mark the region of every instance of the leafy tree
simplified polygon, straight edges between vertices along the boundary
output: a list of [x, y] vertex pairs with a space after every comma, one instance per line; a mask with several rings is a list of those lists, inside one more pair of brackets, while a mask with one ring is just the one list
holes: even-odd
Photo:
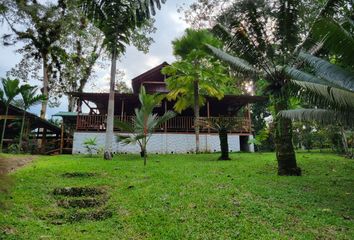
[[104, 37], [101, 31], [90, 23], [80, 8], [77, 8], [74, 4], [68, 7], [68, 13], [69, 17], [68, 23], [64, 27], [63, 33], [60, 39], [60, 44], [65, 51], [60, 57], [60, 79], [53, 84], [53, 96], [60, 98], [64, 94], [66, 94], [68, 98], [68, 112], [74, 111], [76, 103], [76, 99], [69, 94], [65, 93], [76, 92], [82, 92], [89, 81], [94, 75], [94, 66], [104, 66], [98, 60], [104, 54], [103, 41]]
[[130, 135], [121, 135], [117, 136], [118, 142], [122, 142], [124, 144], [139, 144], [141, 151], [141, 155], [144, 159], [144, 165], [146, 165], [147, 157], [147, 145], [152, 133], [154, 132], [154, 129], [160, 126], [167, 121], [175, 116], [175, 112], [169, 111], [165, 112], [163, 116], [159, 117], [157, 114], [153, 114], [153, 109], [161, 103], [162, 97], [159, 95], [152, 95], [146, 94], [145, 88], [141, 87], [139, 96], [139, 100], [141, 105], [140, 109], [135, 109], [135, 115], [132, 120], [132, 122], [126, 122], [117, 120], [115, 123], [120, 130], [130, 133]]
[[217, 20], [218, 14], [236, 0], [199, 0], [193, 2], [186, 7], [182, 7], [178, 10], [181, 12], [184, 11], [184, 20], [194, 29], [203, 29], [210, 28], [214, 25]]
[[131, 88], [129, 88], [127, 84], [125, 83], [127, 82], [122, 81], [118, 81], [116, 84], [115, 88], [118, 93], [131, 93], [133, 92]]
[[[50, 82], [52, 81], [50, 77], [56, 75], [57, 68], [59, 64], [58, 57], [63, 50], [56, 44], [59, 40], [63, 29], [63, 25], [66, 21], [66, 1], [58, 0], [56, 3], [50, 2], [43, 4], [38, 1], [29, 1], [21, 0], [13, 1], [1, 0], [0, 4], [4, 10], [0, 12], [2, 17], [13, 32], [10, 34], [3, 35], [4, 45], [12, 45], [21, 40], [26, 45], [19, 51], [24, 53], [26, 58], [31, 58], [37, 60], [41, 59], [42, 63], [43, 77], [43, 85], [42, 92], [48, 99]], [[42, 102], [40, 117], [45, 118], [47, 108], [48, 100]]]
[[[307, 17], [304, 11], [298, 10], [312, 7], [305, 1], [276, 1], [272, 2], [261, 0], [254, 1], [244, 0], [235, 2], [230, 8], [222, 13], [218, 20], [219, 23], [214, 27], [214, 32], [227, 43], [228, 48], [224, 51], [211, 46], [209, 46], [214, 55], [228, 63], [232, 66], [234, 70], [241, 74], [255, 78], [266, 80], [268, 84], [264, 93], [270, 96], [276, 113], [275, 117], [274, 136], [279, 175], [301, 175], [301, 169], [297, 166], [295, 153], [292, 143], [292, 123], [289, 119], [276, 115], [281, 111], [289, 108], [289, 83], [290, 79], [285, 71], [286, 65], [294, 60], [293, 56], [307, 43], [307, 37], [305, 34], [313, 24]], [[336, 1], [328, 1], [318, 12], [317, 17], [327, 14], [336, 7]], [[313, 4], [316, 8], [319, 4]]]
[[[61, 55], [60, 79], [55, 86], [53, 90], [59, 98], [64, 94], [70, 92], [83, 92], [84, 89], [93, 77], [95, 77], [95, 70], [94, 66], [103, 68], [107, 65], [100, 60], [106, 58], [106, 53], [104, 50], [104, 36], [100, 30], [87, 20], [86, 16], [84, 16], [81, 9], [72, 7], [68, 9], [71, 19], [64, 30], [67, 32], [61, 39], [60, 43], [65, 49], [65, 54]], [[154, 23], [153, 18], [143, 23], [139, 29], [132, 33], [131, 42], [137, 49], [146, 53], [153, 40], [148, 34], [154, 33], [156, 29], [153, 25]], [[71, 111], [75, 110], [76, 100], [69, 94], [68, 97], [68, 110]], [[118, 84], [121, 79], [117, 79]]]
[[205, 96], [212, 96], [220, 99], [223, 97], [224, 83], [229, 79], [226, 74], [226, 70], [220, 63], [220, 62], [210, 57], [206, 50], [205, 44], [209, 44], [215, 46], [220, 46], [220, 42], [212, 36], [212, 34], [206, 30], [197, 30], [187, 29], [184, 35], [179, 39], [173, 40], [174, 55], [180, 59], [171, 65], [163, 68], [162, 73], [168, 76], [167, 83], [167, 87], [170, 91], [166, 97], [170, 100], [176, 100], [174, 108], [178, 113], [189, 107], [193, 106], [194, 114], [195, 117], [194, 124], [196, 140], [196, 152], [199, 152], [199, 123], [200, 106], [205, 104]]
[[21, 150], [23, 138], [24, 125], [25, 125], [26, 112], [29, 108], [42, 102], [46, 100], [46, 96], [44, 94], [40, 94], [36, 95], [38, 88], [33, 86], [27, 85], [25, 85], [20, 92], [21, 98], [22, 99], [17, 100], [18, 105], [24, 110], [23, 113], [21, 127], [19, 139], [19, 147]]
[[136, 29], [140, 27], [155, 14], [155, 6], [160, 10], [161, 4], [166, 0], [157, 0], [153, 1], [145, 0], [135, 0], [131, 1], [123, 0], [81, 0], [81, 4], [85, 11], [87, 16], [96, 27], [101, 30], [104, 36], [104, 40], [103, 44], [107, 51], [111, 56], [111, 72], [110, 87], [107, 122], [105, 146], [104, 159], [112, 159], [113, 156], [112, 151], [113, 127], [114, 117], [114, 91], [116, 67], [116, 62], [119, 55], [125, 52], [125, 45], [130, 43], [133, 35], [136, 31]]
[[3, 122], [1, 137], [0, 148], [0, 153], [2, 152], [3, 144], [5, 133], [6, 126], [9, 107], [10, 105], [13, 101], [16, 96], [27, 89], [28, 87], [27, 85], [21, 86], [19, 84], [19, 80], [17, 79], [1, 78], [2, 84], [2, 89], [0, 89], [0, 100], [5, 106], [5, 118]]

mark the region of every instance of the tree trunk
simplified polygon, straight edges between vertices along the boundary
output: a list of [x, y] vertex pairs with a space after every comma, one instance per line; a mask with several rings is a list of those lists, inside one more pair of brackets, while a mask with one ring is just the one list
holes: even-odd
[[3, 144], [5, 133], [6, 126], [8, 113], [9, 106], [7, 104], [5, 114], [5, 118], [3, 124], [2, 132], [1, 136], [0, 149], [0, 154], [3, 150]]
[[199, 153], [200, 150], [199, 149], [200, 144], [199, 137], [200, 132], [199, 123], [199, 114], [200, 110], [199, 105], [199, 84], [198, 80], [195, 80], [194, 83], [194, 112], [195, 116], [194, 123], [195, 130], [196, 144], [196, 153]]
[[219, 160], [230, 160], [229, 155], [228, 139], [227, 130], [225, 128], [221, 128], [219, 131], [220, 146], [221, 152], [221, 157], [220, 155]]
[[144, 162], [144, 166], [146, 166], [147, 162], [147, 154], [146, 149], [143, 149], [143, 154]]
[[69, 95], [68, 96], [68, 112], [73, 112], [75, 107], [75, 98]]
[[42, 93], [46, 98], [46, 100], [42, 101], [42, 105], [41, 109], [40, 116], [42, 119], [45, 119], [46, 115], [48, 100], [48, 90], [49, 82], [48, 71], [47, 60], [47, 56], [44, 54], [42, 54], [43, 66], [43, 89]]
[[147, 148], [146, 150], [147, 146], [147, 136], [145, 133], [145, 137], [141, 140], [143, 141], [142, 144], [142, 153], [144, 160], [144, 166], [146, 166], [147, 162]]
[[107, 122], [106, 127], [105, 146], [104, 159], [106, 160], [110, 160], [113, 158], [112, 147], [112, 143], [114, 135], [114, 97], [114, 88], [115, 84], [116, 64], [117, 59], [116, 54], [116, 50], [114, 50], [112, 54], [111, 65], [111, 74], [110, 85], [109, 100], [108, 105]]
[[345, 153], [348, 158], [349, 158], [353, 157], [351, 156], [351, 152], [350, 152], [347, 139], [345, 131], [343, 127], [341, 125], [340, 130], [341, 136], [342, 138], [342, 142], [344, 150]]
[[22, 144], [24, 127], [25, 119], [26, 110], [24, 109], [22, 120], [21, 127], [20, 135], [19, 144], [19, 148], [21, 151]]
[[292, 138], [292, 124], [291, 120], [284, 118], [278, 117], [277, 114], [282, 110], [286, 110], [288, 105], [286, 99], [278, 99], [275, 103], [275, 112], [276, 116], [275, 121], [275, 135], [274, 139], [275, 143], [276, 154], [278, 165], [278, 175], [297, 176], [301, 176], [301, 169], [297, 166], [295, 152], [293, 147]]

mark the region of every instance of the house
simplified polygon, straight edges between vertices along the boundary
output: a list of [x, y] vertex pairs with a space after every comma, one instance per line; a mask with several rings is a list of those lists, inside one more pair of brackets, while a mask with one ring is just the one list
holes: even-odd
[[[70, 122], [73, 136], [73, 154], [86, 153], [83, 143], [87, 138], [96, 138], [98, 146], [104, 146], [108, 101], [109, 93], [102, 93], [75, 92], [70, 94], [77, 99], [77, 113], [61, 113], [56, 115], [63, 117], [64, 122]], [[229, 132], [229, 147], [230, 151], [253, 151], [253, 145], [248, 143], [248, 140], [252, 138], [252, 131], [249, 104], [264, 100], [264, 98], [255, 96], [246, 96], [226, 95], [221, 101], [214, 98], [208, 97], [207, 102], [200, 110], [200, 115], [202, 118], [225, 117], [237, 118], [237, 123], [234, 128]], [[149, 142], [148, 148], [150, 153], [186, 153], [195, 151], [194, 116], [192, 109], [187, 109], [163, 125], [156, 129]], [[134, 113], [134, 109], [139, 107], [139, 103], [138, 94], [141, 86], [145, 86], [147, 93], [168, 93], [165, 81], [166, 77], [161, 73], [161, 69], [168, 64], [165, 62], [152, 69], [132, 79], [133, 93], [129, 94], [125, 93], [115, 93], [115, 108], [114, 110], [115, 118], [125, 121], [130, 121]], [[220, 151], [219, 138], [217, 132], [207, 128], [202, 128], [200, 136], [200, 151], [210, 152]], [[123, 145], [114, 138], [113, 151], [116, 153], [135, 153], [140, 152], [139, 147], [134, 145]], [[162, 101], [161, 105], [155, 108], [154, 112], [161, 115], [168, 110], [173, 110], [174, 103], [166, 100]], [[120, 134], [119, 129], [114, 129], [117, 134]], [[85, 108], [89, 110], [84, 111]]]
[[7, 117], [7, 122], [5, 127], [4, 146], [4, 150], [8, 149], [13, 144], [18, 144], [21, 127], [22, 119], [25, 114], [25, 120], [24, 131], [23, 135], [25, 140], [24, 139], [23, 146], [26, 151], [33, 153], [51, 154], [55, 153], [59, 153], [60, 145], [60, 139], [61, 135], [64, 135], [61, 128], [46, 120], [41, 118], [34, 114], [23, 110], [13, 105], [9, 105], [9, 111], [7, 116], [5, 116], [5, 104], [0, 101], [0, 133], [2, 130], [3, 124], [3, 120]]

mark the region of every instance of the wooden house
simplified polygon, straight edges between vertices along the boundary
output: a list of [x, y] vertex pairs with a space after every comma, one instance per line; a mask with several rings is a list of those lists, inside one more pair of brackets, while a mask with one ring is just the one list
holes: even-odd
[[[73, 153], [85, 153], [85, 149], [82, 142], [89, 138], [96, 138], [98, 146], [104, 146], [109, 93], [90, 93], [86, 92], [80, 93], [75, 92], [70, 94], [77, 99], [78, 105], [77, 113], [66, 116], [62, 113], [64, 121], [70, 121], [72, 126], [74, 121], [75, 123], [72, 131], [73, 137]], [[201, 107], [200, 112], [201, 118], [225, 117], [230, 118], [236, 118], [237, 122], [229, 134], [229, 143], [231, 151], [253, 151], [253, 144], [248, 144], [248, 140], [252, 137], [252, 128], [249, 108], [249, 104], [259, 101], [263, 101], [265, 98], [254, 96], [247, 96], [227, 95], [221, 100], [208, 97], [205, 106]], [[148, 148], [150, 152], [163, 153], [182, 153], [193, 152], [195, 149], [194, 116], [192, 109], [187, 109], [163, 125], [156, 129], [150, 140]], [[115, 118], [125, 121], [130, 121], [134, 114], [134, 109], [139, 107], [138, 94], [141, 86], [145, 86], [147, 93], [168, 93], [165, 81], [167, 77], [161, 74], [161, 69], [168, 64], [165, 62], [152, 69], [132, 79], [133, 93], [129, 94], [125, 93], [115, 93], [115, 109], [114, 107]], [[201, 151], [205, 151], [212, 152], [220, 150], [218, 134], [211, 129], [206, 128], [202, 128], [200, 138], [200, 147]], [[115, 153], [134, 153], [140, 151], [138, 146], [129, 145], [124, 146], [112, 139]], [[174, 103], [164, 99], [160, 105], [154, 109], [155, 113], [161, 115], [168, 110], [173, 110]], [[119, 129], [116, 128], [115, 130], [119, 135]]]

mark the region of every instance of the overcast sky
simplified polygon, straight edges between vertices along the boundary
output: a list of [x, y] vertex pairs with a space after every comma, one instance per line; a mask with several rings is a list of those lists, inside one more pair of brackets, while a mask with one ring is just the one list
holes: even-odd
[[[171, 41], [178, 37], [180, 37], [188, 26], [181, 18], [183, 13], [178, 13], [177, 10], [183, 4], [190, 4], [195, 0], [167, 0], [166, 4], [162, 5], [161, 11], [158, 11], [155, 17], [156, 20], [155, 25], [157, 29], [156, 33], [151, 36], [154, 38], [154, 43], [151, 45], [149, 53], [145, 54], [137, 50], [133, 47], [128, 47], [125, 55], [117, 65], [117, 67], [125, 72], [124, 81], [131, 87], [130, 80], [134, 77], [144, 72], [165, 61], [172, 63], [175, 59], [172, 53], [172, 48]], [[21, 60], [21, 55], [15, 53], [15, 50], [21, 46], [19, 45], [12, 47], [8, 47], [0, 46], [0, 77], [4, 77], [7, 71], [16, 65]], [[107, 67], [103, 69], [96, 68], [97, 70], [96, 74], [98, 78], [94, 79], [96, 87], [94, 90], [90, 83], [85, 90], [90, 92], [95, 91], [107, 91], [109, 84], [110, 67], [108, 64]], [[48, 108], [47, 114], [47, 118], [59, 111], [67, 111], [67, 101], [64, 97], [59, 108]], [[32, 112], [38, 115], [40, 111], [40, 106], [36, 106], [31, 109]], [[1, 26], [0, 34], [10, 31], [6, 26]], [[31, 84], [41, 85], [41, 82], [32, 82]]]

